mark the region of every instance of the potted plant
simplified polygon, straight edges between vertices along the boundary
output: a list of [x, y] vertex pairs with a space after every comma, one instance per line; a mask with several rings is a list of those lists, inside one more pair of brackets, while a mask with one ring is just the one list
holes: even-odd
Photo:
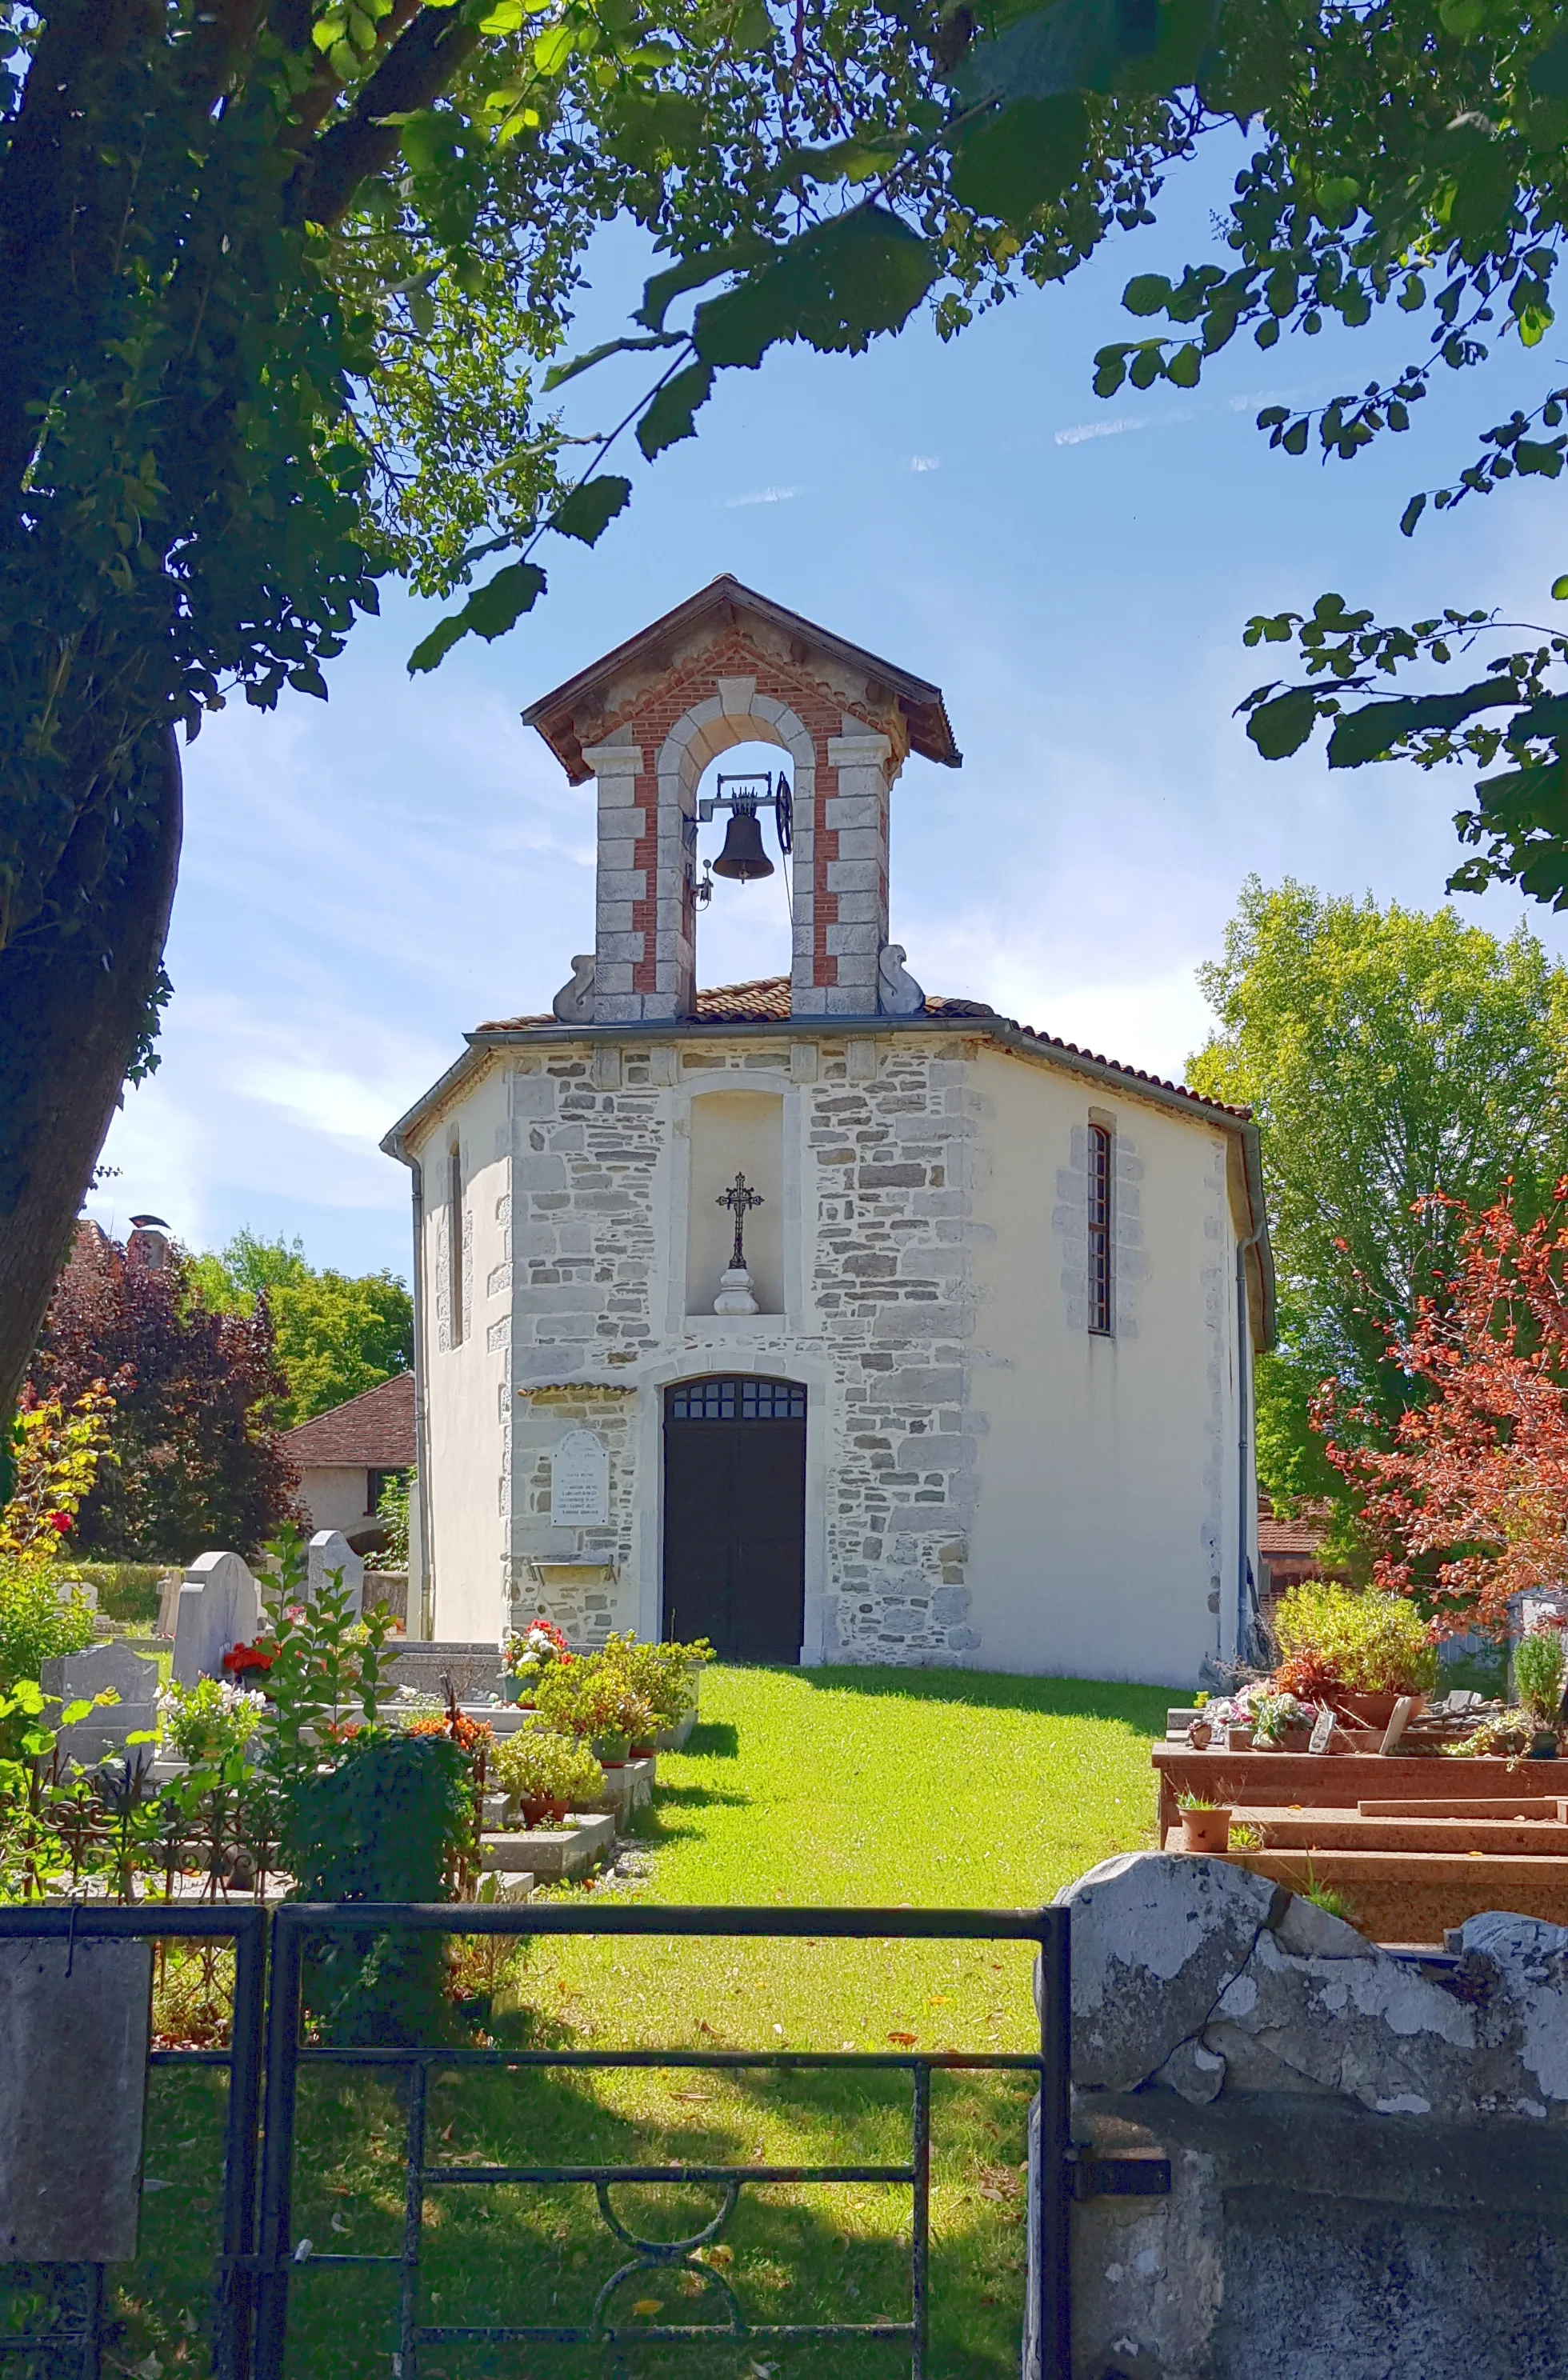
[[1557, 1731], [1564, 1682], [1564, 1661], [1562, 1629], [1549, 1622], [1539, 1623], [1527, 1632], [1515, 1647], [1513, 1660], [1515, 1688], [1520, 1705], [1533, 1722], [1534, 1737], [1528, 1756], [1535, 1759], [1556, 1758], [1558, 1750]]
[[588, 1806], [599, 1799], [602, 1791], [602, 1767], [581, 1739], [535, 1722], [499, 1741], [492, 1758], [492, 1771], [518, 1810], [526, 1828], [537, 1827], [549, 1819], [559, 1820], [574, 1806]]
[[696, 1706], [698, 1682], [702, 1666], [713, 1658], [712, 1647], [705, 1639], [690, 1643], [639, 1644], [634, 1633], [608, 1637], [602, 1657], [606, 1669], [618, 1672], [652, 1712], [652, 1726], [630, 1746], [634, 1757], [651, 1756], [658, 1734], [675, 1729]]
[[539, 1679], [553, 1666], [570, 1667], [575, 1658], [560, 1627], [540, 1614], [524, 1630], [508, 1632], [502, 1645], [504, 1698], [513, 1705], [533, 1703]]
[[1228, 1806], [1214, 1803], [1197, 1794], [1184, 1791], [1177, 1800], [1181, 1815], [1184, 1851], [1189, 1853], [1214, 1855], [1226, 1852], [1229, 1847], [1231, 1812]]
[[1309, 1745], [1315, 1707], [1302, 1703], [1289, 1692], [1265, 1694], [1253, 1706], [1253, 1747], [1259, 1750], [1279, 1751], [1305, 1750]]
[[624, 1766], [633, 1741], [642, 1741], [654, 1730], [653, 1714], [648, 1703], [630, 1686], [623, 1670], [598, 1654], [575, 1662], [569, 1669], [558, 1663], [545, 1669], [535, 1690], [535, 1707], [547, 1724], [565, 1733], [591, 1740], [602, 1766]]
[[1376, 1588], [1356, 1592], [1322, 1581], [1308, 1581], [1288, 1591], [1276, 1609], [1272, 1625], [1283, 1657], [1272, 1681], [1273, 1691], [1331, 1707], [1366, 1727], [1386, 1728], [1398, 1700], [1408, 1695], [1418, 1702], [1437, 1681], [1438, 1645], [1431, 1629], [1408, 1597]]

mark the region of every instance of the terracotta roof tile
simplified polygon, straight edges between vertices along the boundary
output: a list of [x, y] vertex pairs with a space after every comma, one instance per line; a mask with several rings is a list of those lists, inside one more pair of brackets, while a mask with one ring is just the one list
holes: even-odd
[[[924, 1013], [936, 1017], [991, 1019], [1045, 1047], [1085, 1059], [1129, 1079], [1173, 1094], [1199, 1107], [1244, 1121], [1250, 1119], [1251, 1110], [1209, 1099], [1174, 1082], [1111, 1059], [1003, 1016], [985, 1002], [928, 996]], [[754, 1023], [788, 1022], [790, 1017], [790, 978], [780, 976], [697, 991], [695, 1022]], [[476, 1029], [480, 1033], [509, 1033], [554, 1026], [558, 1021], [550, 1014], [486, 1022]], [[835, 1020], [823, 1018], [821, 1024], [830, 1030]]]
[[411, 1468], [415, 1462], [415, 1389], [413, 1372], [399, 1373], [286, 1432], [285, 1441], [291, 1459], [303, 1469], [336, 1465], [385, 1469]]

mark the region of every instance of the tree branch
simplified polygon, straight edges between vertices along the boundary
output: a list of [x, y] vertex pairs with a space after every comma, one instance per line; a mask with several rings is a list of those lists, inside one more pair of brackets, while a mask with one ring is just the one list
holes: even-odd
[[346, 211], [360, 182], [389, 165], [399, 146], [400, 128], [377, 120], [428, 106], [447, 87], [461, 64], [478, 44], [479, 33], [454, 10], [420, 7], [361, 91], [349, 115], [322, 136], [306, 154], [288, 188], [287, 210], [290, 220], [333, 225]]

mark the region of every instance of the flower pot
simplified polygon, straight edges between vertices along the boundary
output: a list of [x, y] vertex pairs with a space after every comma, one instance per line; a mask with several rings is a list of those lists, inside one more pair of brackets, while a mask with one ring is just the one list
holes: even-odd
[[1193, 1750], [1206, 1750], [1212, 1742], [1214, 1730], [1211, 1723], [1204, 1719], [1196, 1719], [1189, 1723], [1186, 1731], [1186, 1740]]
[[1306, 1752], [1309, 1747], [1312, 1730], [1310, 1723], [1293, 1722], [1282, 1729], [1276, 1738], [1255, 1737], [1253, 1744], [1254, 1750], [1289, 1753]]
[[[1404, 1697], [1395, 1693], [1372, 1694], [1340, 1692], [1332, 1696], [1334, 1707], [1343, 1715], [1369, 1728], [1386, 1730], [1398, 1702]], [[1412, 1718], [1423, 1708], [1424, 1697], [1418, 1694], [1412, 1697]]]
[[1250, 1726], [1230, 1724], [1226, 1730], [1226, 1749], [1232, 1752], [1246, 1751], [1253, 1748], [1253, 1732]]
[[1533, 1760], [1555, 1759], [1558, 1755], [1557, 1737], [1554, 1729], [1538, 1729], [1536, 1733], [1527, 1756]]
[[549, 1823], [558, 1824], [566, 1815], [569, 1804], [565, 1800], [558, 1797], [529, 1797], [520, 1801], [518, 1807], [526, 1827], [532, 1829]]
[[515, 1706], [521, 1702], [523, 1692], [523, 1682], [515, 1676], [505, 1675], [503, 1680], [503, 1700], [506, 1705]]
[[1228, 1851], [1232, 1812], [1227, 1808], [1199, 1810], [1185, 1810], [1181, 1813], [1184, 1852], [1197, 1854], [1221, 1854]]
[[593, 1740], [593, 1750], [602, 1766], [607, 1768], [624, 1766], [630, 1753], [630, 1739], [628, 1735], [603, 1731]]

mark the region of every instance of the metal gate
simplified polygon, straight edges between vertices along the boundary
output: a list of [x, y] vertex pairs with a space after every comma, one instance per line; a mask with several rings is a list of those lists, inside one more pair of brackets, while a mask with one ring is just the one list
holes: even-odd
[[[618, 2344], [780, 2346], [881, 2340], [907, 2346], [911, 2380], [925, 2380], [928, 2369], [931, 2077], [942, 2070], [1014, 2070], [1036, 2076], [1038, 2142], [1030, 2204], [1030, 2380], [1069, 2380], [1068, 2204], [1085, 2191], [1069, 2131], [1068, 1912], [1056, 1907], [1027, 1912], [541, 1904], [291, 1904], [273, 1912], [264, 2058], [261, 2055], [265, 1913], [258, 1907], [0, 1909], [0, 1935], [232, 1937], [237, 1974], [230, 2048], [153, 2051], [153, 2064], [224, 2065], [230, 2082], [213, 2365], [217, 2380], [283, 2380], [289, 2346], [290, 2281], [301, 2269], [395, 2271], [398, 2281], [395, 2373], [417, 2380], [425, 2348], [511, 2344], [615, 2350]], [[302, 2039], [302, 1988], [309, 1944], [350, 1931], [527, 1937], [553, 1935], [1035, 1943], [1039, 1952], [1039, 2048], [1027, 2054], [956, 2051], [839, 2052], [329, 2046]], [[857, 2071], [909, 2077], [909, 2155], [885, 2165], [471, 2165], [432, 2157], [427, 2122], [432, 2070], [476, 2066], [504, 2069]], [[614, 2294], [637, 2274], [699, 2271], [714, 2284], [696, 2252], [716, 2241], [747, 2188], [777, 2183], [873, 2183], [910, 2193], [908, 2314], [868, 2323], [772, 2324], [750, 2319], [733, 2287], [718, 2283], [728, 2319], [715, 2324], [617, 2325]], [[428, 2196], [461, 2187], [587, 2184], [626, 2256], [576, 2322], [445, 2325], [425, 2318], [420, 2275]], [[374, 2256], [321, 2252], [296, 2235], [292, 2213], [299, 2073], [308, 2067], [400, 2069], [406, 2082], [402, 2242], [396, 2253]], [[670, 2242], [639, 2238], [614, 2214], [608, 2193], [619, 2184], [709, 2184], [720, 2192], [719, 2212], [696, 2234]], [[0, 2336], [0, 2360], [25, 2350], [63, 2380], [99, 2380], [102, 2274], [90, 2278], [84, 2319], [46, 2334]], [[1106, 2175], [1090, 2187], [1149, 2187]], [[257, 2121], [264, 2061], [265, 2140]]]

